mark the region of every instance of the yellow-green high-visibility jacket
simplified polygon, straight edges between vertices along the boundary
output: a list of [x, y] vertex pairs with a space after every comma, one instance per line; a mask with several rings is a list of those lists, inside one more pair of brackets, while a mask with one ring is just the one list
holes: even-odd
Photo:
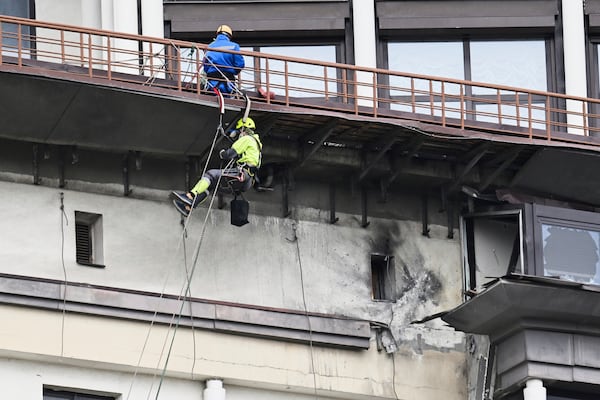
[[239, 164], [246, 164], [255, 167], [260, 168], [262, 143], [260, 141], [258, 134], [254, 134], [250, 135], [245, 135], [240, 137], [233, 143], [231, 147], [240, 157], [237, 162]]

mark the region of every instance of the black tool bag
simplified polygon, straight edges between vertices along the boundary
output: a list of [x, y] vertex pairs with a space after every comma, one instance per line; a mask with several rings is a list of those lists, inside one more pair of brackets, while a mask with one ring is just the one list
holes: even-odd
[[249, 202], [242, 197], [238, 200], [237, 196], [230, 202], [231, 218], [231, 224], [240, 227], [248, 223], [249, 206]]

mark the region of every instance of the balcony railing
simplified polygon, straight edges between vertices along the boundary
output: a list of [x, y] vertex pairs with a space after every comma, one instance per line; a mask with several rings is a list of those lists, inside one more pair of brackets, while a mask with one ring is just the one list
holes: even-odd
[[[474, 129], [524, 137], [598, 146], [600, 134], [600, 100], [505, 86], [331, 63], [245, 51], [240, 51], [246, 60], [246, 67], [238, 77], [237, 86], [250, 97], [264, 102], [287, 106], [309, 107], [373, 117], [423, 121], [449, 127]], [[156, 38], [69, 26], [13, 17], [0, 16], [0, 67], [9, 65], [22, 70], [49, 69], [69, 75], [136, 85], [143, 91], [146, 86], [182, 92], [202, 94], [202, 60], [208, 45], [183, 41]], [[272, 98], [264, 93], [274, 93]]]

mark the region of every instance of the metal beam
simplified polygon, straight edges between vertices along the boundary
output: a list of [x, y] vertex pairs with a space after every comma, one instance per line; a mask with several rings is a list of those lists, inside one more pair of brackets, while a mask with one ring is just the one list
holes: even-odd
[[465, 159], [470, 160], [455, 180], [449, 187], [448, 192], [454, 191], [460, 184], [464, 178], [475, 166], [479, 161], [487, 152], [490, 146], [490, 142], [485, 142], [478, 146], [468, 153]]
[[372, 161], [364, 169], [359, 176], [358, 180], [361, 181], [365, 178], [370, 171], [381, 159], [397, 141], [397, 137], [393, 136], [387, 139], [382, 148]]
[[415, 136], [409, 143], [407, 149], [407, 153], [403, 157], [401, 162], [395, 167], [393, 172], [387, 180], [387, 186], [389, 186], [399, 175], [402, 171], [410, 162], [412, 158], [419, 150], [422, 146], [425, 140], [424, 136]]
[[315, 142], [308, 152], [298, 164], [296, 168], [302, 167], [305, 163], [322, 145], [325, 141], [333, 132], [337, 124], [337, 119], [332, 119], [325, 125], [314, 134], [317, 138]]
[[481, 192], [485, 191], [490, 184], [516, 159], [521, 151], [521, 147], [517, 147], [510, 150], [504, 154], [505, 159], [481, 184], [478, 189]]
[[331, 224], [335, 224], [339, 219], [336, 215], [335, 200], [336, 196], [336, 190], [335, 185], [336, 184], [332, 183], [329, 186], [329, 190], [330, 210], [330, 214], [329, 223]]

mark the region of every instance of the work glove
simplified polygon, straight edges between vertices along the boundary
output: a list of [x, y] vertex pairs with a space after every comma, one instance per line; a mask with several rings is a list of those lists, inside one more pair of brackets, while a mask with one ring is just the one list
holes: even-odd
[[223, 160], [229, 160], [234, 158], [238, 156], [237, 152], [234, 149], [230, 148], [228, 149], [224, 149], [220, 150], [219, 155], [219, 157]]

